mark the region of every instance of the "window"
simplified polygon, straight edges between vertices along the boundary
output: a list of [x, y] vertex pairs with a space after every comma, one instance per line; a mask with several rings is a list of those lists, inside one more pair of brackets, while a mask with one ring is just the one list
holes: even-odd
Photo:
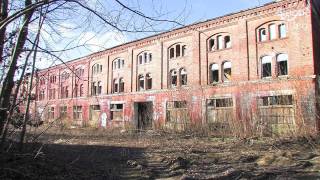
[[279, 38], [285, 38], [287, 35], [286, 29], [286, 25], [283, 23], [279, 25]]
[[180, 71], [180, 82], [182, 86], [188, 85], [187, 84], [187, 72], [183, 67]]
[[170, 81], [171, 87], [176, 87], [177, 85], [177, 71], [175, 70], [171, 70], [170, 73], [171, 76]]
[[210, 51], [214, 51], [216, 49], [215, 44], [215, 39], [210, 39], [209, 42], [209, 49]]
[[61, 89], [61, 98], [68, 98], [68, 86], [62, 86]]
[[61, 81], [63, 82], [69, 79], [69, 73], [65, 72], [63, 72], [61, 76]]
[[144, 52], [139, 55], [138, 56], [138, 64], [141, 64], [139, 65], [149, 63], [152, 61], [152, 53], [148, 52]]
[[148, 90], [152, 89], [152, 77], [150, 73], [147, 73], [146, 76], [146, 90]]
[[173, 47], [169, 48], [169, 59], [171, 59], [185, 56], [186, 54], [186, 45], [178, 44], [174, 45]]
[[231, 48], [231, 40], [230, 36], [225, 36], [224, 39], [225, 44], [225, 48]]
[[119, 80], [119, 92], [124, 92], [124, 80], [125, 79], [121, 78]]
[[45, 80], [46, 79], [42, 78], [40, 80], [40, 85], [44, 85], [45, 84]]
[[100, 95], [102, 94], [102, 84], [100, 80], [97, 84], [98, 86], [97, 85], [98, 90], [97, 88], [97, 94]]
[[125, 59], [119, 58], [118, 58], [114, 60], [113, 63], [113, 70], [120, 69], [124, 68], [125, 63], [124, 60]]
[[262, 64], [262, 78], [271, 77], [272, 75], [271, 67], [272, 57], [270, 56], [264, 56], [264, 58], [263, 56], [261, 60]]
[[60, 106], [59, 108], [60, 114], [60, 118], [65, 118], [67, 115], [67, 106]]
[[115, 79], [113, 81], [113, 92], [116, 93], [120, 91], [118, 91], [119, 89], [118, 90], [119, 86], [118, 81], [119, 80]]
[[48, 119], [54, 119], [54, 107], [49, 107], [48, 112]]
[[288, 55], [286, 54], [279, 54], [277, 57], [277, 66], [278, 76], [281, 76], [288, 75]]
[[49, 78], [49, 82], [52, 83], [56, 83], [56, 76], [55, 75], [51, 75]]
[[78, 77], [82, 77], [84, 73], [84, 69], [82, 68], [77, 68], [75, 71], [76, 76]]
[[266, 28], [265, 30], [265, 28], [261, 28], [260, 30], [259, 28], [259, 41], [262, 42], [267, 40]]
[[231, 98], [219, 98], [215, 99], [208, 99], [207, 102], [207, 106], [210, 108], [219, 108], [232, 107], [233, 105], [233, 99]]
[[122, 121], [123, 119], [123, 104], [110, 104], [110, 117], [111, 115], [110, 119], [114, 121]]
[[167, 102], [167, 109], [182, 109], [180, 108], [184, 109], [187, 108], [187, 101], [171, 101]]
[[221, 35], [217, 36], [218, 46], [217, 46], [219, 50], [223, 49], [223, 37], [224, 36]]
[[293, 105], [293, 96], [291, 95], [280, 95], [276, 96], [270, 96], [260, 97], [259, 101], [259, 105], [262, 106], [274, 106]]
[[93, 75], [97, 74], [102, 73], [102, 65], [100, 64], [96, 64], [92, 66], [92, 73]]
[[269, 32], [270, 40], [272, 40], [276, 39], [277, 35], [276, 37], [276, 25], [274, 24], [270, 24], [269, 27]]
[[80, 95], [78, 96], [82, 97], [84, 92], [83, 93], [84, 88], [83, 90], [83, 84], [81, 84], [80, 87]]
[[55, 89], [53, 88], [54, 89], [49, 89], [49, 100], [55, 99]]
[[92, 86], [91, 89], [92, 93], [90, 93], [94, 96], [97, 95], [97, 86], [96, 82], [92, 82]]
[[74, 91], [74, 97], [78, 97], [78, 84], [75, 84]]
[[139, 75], [138, 79], [139, 83], [138, 81], [139, 88], [138, 89], [139, 91], [144, 90], [144, 82], [145, 84], [144, 80], [144, 76], [143, 75]]
[[76, 120], [82, 120], [82, 106], [74, 106], [73, 109], [73, 119]]
[[223, 82], [229, 82], [231, 80], [232, 70], [231, 72], [232, 64], [233, 63], [226, 61], [228, 62], [224, 62], [223, 65]]
[[215, 83], [219, 82], [219, 65], [217, 64], [211, 64], [210, 69], [210, 83]]

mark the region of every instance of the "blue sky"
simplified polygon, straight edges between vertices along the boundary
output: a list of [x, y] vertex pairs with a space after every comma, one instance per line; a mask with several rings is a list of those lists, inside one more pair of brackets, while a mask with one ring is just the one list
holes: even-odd
[[[66, 17], [55, 24], [54, 23], [55, 31], [47, 31], [41, 34], [46, 43], [42, 43], [47, 48], [53, 50], [58, 50], [72, 48], [72, 50], [55, 54], [65, 61], [71, 60], [127, 42], [155, 34], [155, 32], [131, 33], [118, 32], [105, 23], [104, 23], [93, 15], [81, 8], [75, 9], [69, 14], [66, 12], [57, 12]], [[146, 15], [158, 19], [174, 20], [182, 24], [186, 25], [236, 12], [261, 5], [273, 1], [271, 0], [184, 0], [121, 0], [119, 1], [131, 8], [142, 12]], [[159, 31], [165, 31], [179, 27], [179, 24], [171, 23], [150, 22], [145, 22], [143, 18], [133, 14], [124, 9], [113, 0], [87, 0], [89, 6], [110, 18], [110, 21], [114, 21], [119, 25], [123, 27], [128, 27]], [[42, 63], [38, 63], [38, 68], [44, 68], [60, 63], [59, 61], [55, 61], [53, 57], [43, 57]], [[85, 44], [83, 47], [73, 49], [73, 47]], [[56, 30], [58, 32], [57, 36], [53, 35]]]

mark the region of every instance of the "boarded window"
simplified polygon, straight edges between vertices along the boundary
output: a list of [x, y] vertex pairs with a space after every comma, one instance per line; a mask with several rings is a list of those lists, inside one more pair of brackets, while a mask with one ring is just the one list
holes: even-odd
[[96, 121], [99, 120], [99, 116], [101, 111], [100, 105], [91, 105], [90, 108], [90, 112], [89, 119], [92, 120]]
[[261, 60], [262, 66], [262, 78], [271, 77], [272, 75], [272, 65], [271, 67], [272, 60], [272, 56], [264, 56], [264, 58], [263, 56]]
[[278, 76], [281, 76], [288, 75], [288, 55], [286, 54], [279, 54], [277, 57], [277, 62]]
[[110, 119], [114, 121], [122, 121], [123, 119], [123, 104], [110, 104], [110, 115], [111, 115]]
[[270, 26], [269, 24], [269, 32], [270, 40], [272, 40], [276, 39], [277, 35], [276, 37], [276, 25], [275, 24], [271, 24]]

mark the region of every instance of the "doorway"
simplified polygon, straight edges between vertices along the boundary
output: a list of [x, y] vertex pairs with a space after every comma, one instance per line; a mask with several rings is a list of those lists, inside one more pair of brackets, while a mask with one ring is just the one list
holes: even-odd
[[139, 102], [135, 103], [135, 111], [136, 127], [140, 130], [145, 130], [152, 129], [153, 111], [153, 103], [151, 102]]

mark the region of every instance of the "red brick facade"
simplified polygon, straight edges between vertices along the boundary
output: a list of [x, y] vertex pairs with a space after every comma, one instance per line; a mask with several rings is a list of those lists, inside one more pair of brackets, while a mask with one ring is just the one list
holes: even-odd
[[[318, 75], [317, 68], [319, 59], [318, 44], [319, 28], [312, 28], [318, 25], [316, 17], [312, 17], [312, 9], [317, 9], [317, 3], [313, 3], [306, 0], [285, 0], [210, 20], [131, 42], [78, 59], [38, 72], [37, 77], [45, 82], [38, 81], [37, 92], [37, 99], [34, 110], [45, 119], [54, 119], [64, 115], [72, 124], [111, 127], [131, 124], [137, 128], [162, 127], [170, 127], [177, 125], [182, 128], [187, 124], [207, 124], [221, 122], [230, 123], [232, 119], [234, 127], [237, 123], [247, 124], [240, 127], [245, 131], [267, 123], [276, 124], [282, 124], [299, 129], [306, 126], [310, 132], [316, 131], [318, 120], [316, 116], [317, 108], [316, 104]], [[49, 80], [55, 76], [56, 81]]]

